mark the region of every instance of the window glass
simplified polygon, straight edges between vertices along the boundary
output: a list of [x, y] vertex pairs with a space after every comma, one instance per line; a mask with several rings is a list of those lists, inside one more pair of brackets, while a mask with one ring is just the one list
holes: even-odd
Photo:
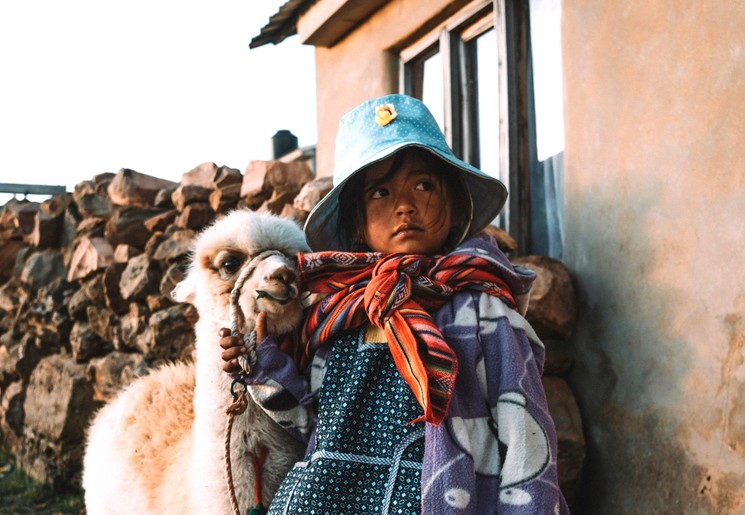
[[532, 73], [535, 137], [533, 155], [531, 159], [530, 194], [530, 214], [531, 252], [561, 259], [563, 252], [563, 156], [564, 146], [561, 29], [561, 0], [530, 0], [530, 37], [532, 65]]
[[432, 113], [440, 128], [444, 132], [445, 131], [444, 112], [444, 99], [443, 68], [441, 53], [436, 53], [424, 61], [423, 66], [422, 100]]
[[497, 178], [500, 178], [500, 127], [498, 50], [496, 35], [496, 31], [492, 28], [478, 37], [476, 41], [477, 87], [478, 131], [479, 146], [478, 161], [481, 170]]
[[561, 7], [560, 0], [530, 0], [531, 50], [533, 66], [533, 83], [535, 104], [536, 130], [536, 143], [538, 160], [543, 161], [563, 151], [564, 147], [561, 36]]
[[456, 154], [493, 177], [499, 178], [509, 190], [512, 199], [493, 222], [509, 232], [518, 242], [521, 253], [535, 253], [561, 258], [563, 245], [563, 150], [564, 146], [561, 38], [561, 0], [473, 0], [401, 51], [401, 90], [423, 100], [432, 112]]

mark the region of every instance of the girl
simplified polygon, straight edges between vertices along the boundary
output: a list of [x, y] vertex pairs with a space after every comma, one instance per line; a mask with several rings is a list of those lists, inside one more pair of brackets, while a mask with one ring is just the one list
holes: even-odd
[[[264, 328], [262, 316], [257, 327], [257, 362], [246, 378], [252, 396], [271, 416], [308, 445], [306, 457], [288, 475], [271, 503], [269, 513], [569, 513], [556, 478], [556, 437], [540, 379], [545, 349], [523, 316], [534, 273], [511, 265], [490, 237], [476, 235], [497, 216], [508, 195], [502, 183], [455, 157], [427, 108], [417, 98], [393, 94], [363, 103], [342, 118], [337, 138], [333, 189], [311, 212], [305, 226], [306, 239], [315, 253], [298, 256], [301, 279], [307, 290], [326, 296], [310, 308], [301, 333], [298, 360], [282, 353]], [[221, 342], [226, 372], [237, 372], [243, 341], [224, 330]]]

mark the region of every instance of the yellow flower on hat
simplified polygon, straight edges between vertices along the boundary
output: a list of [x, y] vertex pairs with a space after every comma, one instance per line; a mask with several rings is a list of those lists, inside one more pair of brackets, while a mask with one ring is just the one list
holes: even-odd
[[375, 115], [375, 119], [376, 123], [382, 127], [387, 125], [397, 117], [397, 113], [393, 104], [380, 105], [376, 108]]

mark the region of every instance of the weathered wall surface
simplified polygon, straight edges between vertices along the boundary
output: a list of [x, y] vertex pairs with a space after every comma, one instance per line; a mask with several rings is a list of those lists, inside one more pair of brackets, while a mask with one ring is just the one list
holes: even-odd
[[743, 513], [745, 507], [745, 213], [745, 2], [652, 1], [563, 1], [566, 135], [565, 169], [566, 235], [564, 262], [573, 273], [581, 302], [578, 329], [573, 339], [574, 366], [571, 383], [580, 401], [588, 442], [589, 460], [581, 493], [583, 513]]

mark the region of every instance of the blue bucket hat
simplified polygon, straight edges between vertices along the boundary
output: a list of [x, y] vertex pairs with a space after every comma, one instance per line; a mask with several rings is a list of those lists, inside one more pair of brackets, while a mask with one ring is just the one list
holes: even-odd
[[501, 182], [456, 157], [448, 145], [435, 119], [427, 108], [420, 100], [406, 95], [395, 94], [381, 97], [365, 102], [346, 114], [341, 118], [336, 140], [333, 188], [310, 212], [304, 227], [307, 242], [313, 251], [332, 250], [353, 251], [357, 245], [349, 240], [340, 227], [339, 199], [349, 179], [366, 168], [391, 156], [400, 150], [412, 147], [425, 149], [441, 159], [447, 170], [460, 174], [461, 181], [468, 190], [471, 203], [470, 226], [464, 230], [463, 239], [483, 229], [495, 218], [502, 208], [507, 198], [507, 190]]

